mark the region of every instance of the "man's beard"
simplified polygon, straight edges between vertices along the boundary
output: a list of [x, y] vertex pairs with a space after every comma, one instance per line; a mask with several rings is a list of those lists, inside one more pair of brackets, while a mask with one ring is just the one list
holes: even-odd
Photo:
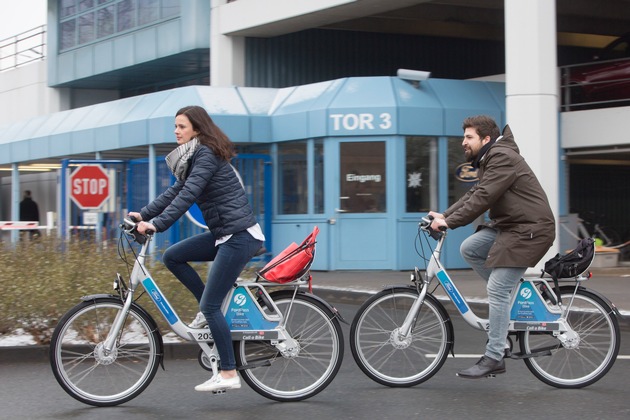
[[465, 149], [464, 152], [465, 158], [467, 162], [472, 162], [476, 157], [476, 155], [474, 155], [472, 149]]

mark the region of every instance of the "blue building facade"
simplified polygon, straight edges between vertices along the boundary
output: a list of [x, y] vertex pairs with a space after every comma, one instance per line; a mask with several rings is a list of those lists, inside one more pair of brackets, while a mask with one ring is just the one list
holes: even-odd
[[[0, 155], [11, 162], [30, 161], [58, 156], [75, 157], [93, 154], [106, 158], [111, 154], [144, 151], [146, 159], [160, 150], [170, 150], [174, 145], [172, 132], [174, 112], [182, 106], [193, 104], [203, 106], [234, 142], [243, 156], [268, 156], [272, 169], [271, 185], [262, 177], [253, 182], [251, 170], [244, 173], [249, 189], [262, 189], [271, 196], [271, 209], [264, 207], [258, 214], [268, 220], [269, 249], [275, 255], [287, 245], [304, 237], [318, 224], [320, 230], [317, 259], [313, 267], [320, 270], [408, 269], [419, 263], [414, 246], [418, 220], [429, 210], [443, 210], [467, 190], [475, 179], [466, 168], [461, 147], [462, 120], [469, 115], [487, 114], [504, 124], [503, 83], [430, 79], [416, 84], [394, 77], [360, 77], [340, 79], [283, 89], [192, 86], [132, 97], [66, 111], [27, 121], [0, 135]], [[455, 230], [444, 260], [449, 268], [465, 267], [457, 247], [472, 227]], [[147, 201], [146, 191], [137, 190], [130, 200], [121, 199], [115, 213], [120, 214], [126, 206]], [[158, 193], [171, 182], [163, 171], [156, 171], [155, 181]], [[135, 191], [131, 183], [124, 191]]]

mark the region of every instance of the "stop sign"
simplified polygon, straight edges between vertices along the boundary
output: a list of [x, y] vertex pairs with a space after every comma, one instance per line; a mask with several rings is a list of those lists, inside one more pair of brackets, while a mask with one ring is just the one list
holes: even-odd
[[71, 199], [82, 209], [99, 209], [109, 197], [109, 178], [107, 174], [100, 165], [82, 165], [70, 175], [71, 193]]

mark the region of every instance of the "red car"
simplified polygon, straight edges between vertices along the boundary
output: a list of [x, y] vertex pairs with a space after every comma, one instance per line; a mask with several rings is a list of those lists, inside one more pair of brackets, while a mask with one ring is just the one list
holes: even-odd
[[[627, 33], [609, 44], [595, 57], [596, 63], [578, 65], [566, 67], [564, 86], [569, 88], [570, 97], [565, 99], [565, 105], [607, 102], [612, 101], [630, 101], [630, 33]], [[583, 105], [574, 109], [584, 109]]]

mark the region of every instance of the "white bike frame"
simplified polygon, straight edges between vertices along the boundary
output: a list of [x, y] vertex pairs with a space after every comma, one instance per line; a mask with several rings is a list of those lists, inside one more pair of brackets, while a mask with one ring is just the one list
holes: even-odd
[[[399, 329], [401, 336], [405, 337], [410, 333], [417, 314], [423, 303], [433, 278], [437, 279], [467, 324], [478, 330], [489, 331], [489, 320], [476, 315], [451, 279], [446, 270], [439, 261], [444, 241], [446, 237], [446, 232], [442, 232], [426, 268], [426, 276], [422, 277], [418, 268], [415, 269], [417, 281], [423, 281], [419, 296], [412, 306], [404, 322]], [[562, 341], [564, 336], [571, 335], [573, 332], [566, 319], [574, 298], [566, 305], [559, 303], [555, 305], [549, 305], [542, 296], [535, 285], [539, 282], [549, 286], [546, 280], [542, 278], [522, 279], [512, 292], [511, 302], [512, 314], [518, 305], [523, 303], [518, 299], [519, 291], [526, 288], [528, 293], [537, 295], [539, 299], [538, 305], [543, 305], [549, 319], [536, 319], [529, 321], [511, 319], [509, 325], [509, 332], [526, 331], [550, 331]], [[579, 276], [575, 280], [579, 282], [589, 279], [584, 276]]]
[[[192, 328], [184, 323], [152, 277], [145, 265], [147, 251], [153, 235], [148, 235], [137, 256], [131, 273], [130, 284], [125, 296], [123, 309], [118, 313], [107, 338], [104, 344], [105, 351], [110, 352], [114, 349], [117, 338], [126, 318], [128, 312], [133, 302], [135, 293], [139, 285], [143, 287], [174, 333], [184, 340], [196, 342], [203, 350], [206, 356], [211, 360], [216, 361], [217, 355], [216, 349], [208, 344], [212, 342], [212, 336], [208, 328]], [[232, 341], [255, 340], [265, 340], [270, 341], [272, 345], [282, 346], [282, 342], [293, 340], [286, 334], [285, 323], [293, 305], [289, 305], [286, 316], [282, 314], [269, 295], [264, 286], [264, 281], [255, 282], [251, 281], [239, 281], [225, 298], [222, 307], [224, 316], [232, 306], [237, 306], [245, 301], [250, 302], [251, 313], [257, 311], [266, 328], [247, 329], [247, 328], [232, 329]], [[263, 293], [266, 303], [271, 306], [273, 310], [263, 311], [252, 293], [251, 289], [258, 289]], [[300, 285], [307, 284], [307, 281], [301, 280], [293, 283], [295, 296]], [[114, 288], [120, 287], [117, 283]], [[233, 304], [235, 300], [239, 303]]]

